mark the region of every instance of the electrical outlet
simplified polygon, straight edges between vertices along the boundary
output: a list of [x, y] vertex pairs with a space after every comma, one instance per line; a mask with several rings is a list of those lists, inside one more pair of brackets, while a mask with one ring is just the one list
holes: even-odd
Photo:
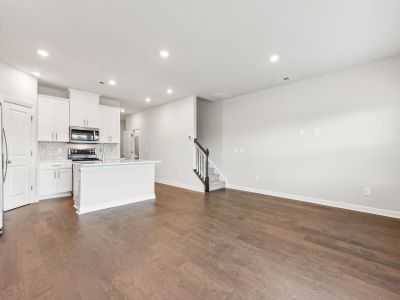
[[314, 128], [313, 131], [314, 136], [318, 136], [319, 134], [319, 128]]
[[242, 147], [240, 147], [239, 150], [240, 153], [244, 153], [245, 151], [246, 150]]
[[255, 177], [255, 181], [258, 182], [260, 181], [260, 178], [257, 174]]
[[304, 129], [300, 129], [299, 131], [299, 135], [302, 136], [306, 135], [305, 134], [305, 133]]
[[234, 153], [238, 153], [239, 152], [239, 148], [238, 147], [234, 147], [233, 150]]
[[370, 196], [371, 194], [371, 188], [369, 187], [365, 187], [364, 190], [364, 195], [366, 196]]

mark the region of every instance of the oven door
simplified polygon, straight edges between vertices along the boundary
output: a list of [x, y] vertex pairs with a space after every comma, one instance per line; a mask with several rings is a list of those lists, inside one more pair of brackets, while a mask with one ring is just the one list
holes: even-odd
[[73, 143], [99, 143], [99, 129], [95, 128], [74, 127], [70, 127], [70, 142]]

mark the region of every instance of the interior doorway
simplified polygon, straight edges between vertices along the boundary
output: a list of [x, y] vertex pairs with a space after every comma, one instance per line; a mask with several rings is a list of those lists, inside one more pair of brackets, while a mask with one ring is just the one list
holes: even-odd
[[140, 130], [138, 129], [134, 129], [132, 130], [128, 130], [124, 131], [123, 140], [123, 153], [125, 158], [130, 159], [140, 159]]

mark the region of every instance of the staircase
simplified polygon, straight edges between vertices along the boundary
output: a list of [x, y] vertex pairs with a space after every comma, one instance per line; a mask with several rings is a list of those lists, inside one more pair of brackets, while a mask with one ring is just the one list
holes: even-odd
[[205, 192], [216, 191], [214, 190], [222, 189], [226, 187], [226, 182], [223, 177], [209, 158], [209, 150], [202, 146], [196, 138], [194, 141], [196, 151], [195, 154], [196, 160], [195, 169], [193, 170], [198, 177], [202, 182], [204, 184]]

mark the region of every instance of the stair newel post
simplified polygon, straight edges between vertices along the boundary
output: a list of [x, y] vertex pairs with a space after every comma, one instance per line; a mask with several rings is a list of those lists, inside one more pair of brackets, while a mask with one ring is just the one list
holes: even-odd
[[206, 160], [205, 169], [205, 192], [209, 192], [209, 173], [208, 175], [209, 169], [208, 163], [209, 155], [209, 150], [207, 147], [205, 155]]

